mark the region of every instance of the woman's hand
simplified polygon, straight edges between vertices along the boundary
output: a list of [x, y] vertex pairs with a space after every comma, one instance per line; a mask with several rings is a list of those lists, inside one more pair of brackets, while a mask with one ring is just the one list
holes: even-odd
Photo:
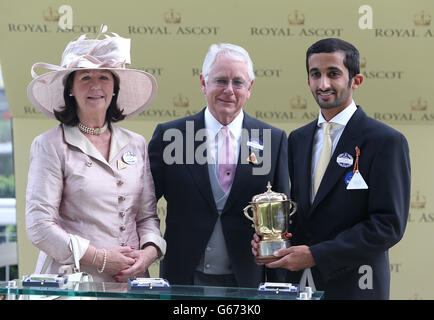
[[100, 270], [105, 266], [103, 272], [113, 275], [117, 274], [120, 271], [128, 268], [136, 262], [134, 258], [128, 256], [128, 254], [134, 251], [134, 247], [114, 247], [110, 249], [106, 249], [106, 262], [104, 266], [104, 249], [97, 249], [93, 246], [89, 245], [84, 255], [80, 261], [81, 264], [92, 266]]
[[[114, 275], [118, 273], [122, 270], [126, 269], [133, 265], [137, 261], [133, 258], [128, 255], [135, 250], [131, 247], [124, 247], [118, 246], [120, 247], [114, 247], [110, 249], [106, 249], [106, 263], [103, 272], [112, 275]], [[101, 270], [103, 266], [104, 262], [104, 253], [103, 249], [98, 249], [97, 258], [95, 263], [95, 267], [99, 270]]]
[[127, 282], [128, 278], [143, 277], [147, 271], [149, 266], [153, 263], [158, 256], [158, 252], [156, 248], [152, 245], [147, 245], [144, 249], [140, 250], [135, 250], [126, 254], [129, 257], [135, 260], [135, 263], [119, 272], [114, 276], [114, 279], [119, 282]]

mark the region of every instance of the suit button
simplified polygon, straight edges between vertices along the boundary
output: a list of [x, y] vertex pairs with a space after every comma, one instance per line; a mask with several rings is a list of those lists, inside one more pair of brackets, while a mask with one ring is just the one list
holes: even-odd
[[125, 197], [121, 195], [122, 196], [118, 196], [118, 201], [124, 201], [125, 199]]
[[125, 225], [121, 225], [120, 228], [121, 231], [125, 231], [126, 229]]
[[118, 213], [121, 215], [119, 216], [124, 217], [126, 213], [124, 212], [126, 211], [122, 211]]
[[124, 183], [123, 182], [122, 180], [118, 180], [117, 183], [118, 186], [120, 186]]

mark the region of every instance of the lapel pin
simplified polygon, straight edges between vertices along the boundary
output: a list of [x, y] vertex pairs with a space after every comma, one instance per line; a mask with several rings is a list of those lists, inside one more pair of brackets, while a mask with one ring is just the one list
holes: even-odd
[[359, 162], [360, 150], [358, 146], [355, 147], [356, 153], [356, 158], [354, 168], [352, 172], [350, 173], [353, 173], [350, 178], [350, 174], [347, 174], [346, 179], [346, 181], [348, 177], [349, 179], [347, 186], [347, 190], [366, 189], [368, 189], [368, 186], [359, 171]]
[[117, 166], [118, 170], [121, 170], [126, 168], [127, 166], [128, 168], [128, 164], [127, 164], [120, 160], [117, 160]]
[[348, 167], [352, 166], [354, 161], [352, 156], [346, 152], [341, 154], [337, 157], [336, 163], [337, 161], [338, 165], [344, 168], [348, 168]]
[[247, 159], [247, 161], [252, 163], [254, 164], [258, 164], [258, 161], [254, 152], [253, 151]]

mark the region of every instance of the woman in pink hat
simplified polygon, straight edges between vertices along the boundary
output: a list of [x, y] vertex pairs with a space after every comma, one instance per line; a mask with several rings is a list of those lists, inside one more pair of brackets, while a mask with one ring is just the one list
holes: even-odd
[[[133, 117], [147, 108], [155, 96], [157, 89], [156, 81], [153, 76], [143, 71], [125, 68], [130, 62], [130, 41], [115, 34], [108, 36], [103, 29], [96, 39], [87, 39], [85, 35], [68, 44], [63, 54], [61, 67], [37, 62], [32, 68], [33, 81], [28, 85], [28, 98], [43, 114], [60, 121], [60, 125], [36, 137], [31, 146], [26, 202], [26, 229], [30, 241], [41, 250], [35, 273], [58, 273], [61, 266], [74, 264], [74, 255], [70, 243], [75, 243], [74, 249], [82, 271], [91, 274], [94, 281], [125, 281], [129, 278], [150, 276], [147, 270], [151, 263], [165, 254], [166, 244], [160, 233], [160, 222], [156, 212], [156, 201], [145, 139], [140, 135], [114, 125], [115, 122]], [[37, 77], [34, 72], [35, 66], [55, 70]], [[103, 40], [98, 39], [101, 35], [105, 36]]]

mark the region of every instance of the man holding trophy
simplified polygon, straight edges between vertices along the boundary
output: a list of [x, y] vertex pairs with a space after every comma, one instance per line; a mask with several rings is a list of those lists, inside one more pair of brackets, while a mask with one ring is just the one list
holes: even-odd
[[[265, 265], [270, 268], [283, 268], [289, 270], [287, 282], [298, 283], [306, 273], [310, 275], [317, 290], [325, 292], [324, 299], [390, 299], [390, 274], [388, 250], [400, 240], [404, 233], [408, 216], [410, 196], [410, 164], [408, 143], [402, 134], [388, 126], [367, 116], [360, 106], [355, 105], [352, 92], [361, 85], [364, 79], [359, 69], [359, 52], [354, 46], [340, 39], [323, 39], [312, 45], [306, 53], [306, 66], [308, 74], [308, 84], [320, 108], [318, 119], [292, 132], [288, 140], [289, 169], [291, 182], [291, 199], [297, 203], [297, 212], [291, 225], [292, 247], [278, 250], [273, 254], [278, 260]], [[258, 258], [259, 237], [255, 235], [252, 245], [253, 255]]]
[[166, 230], [164, 237], [167, 243], [166, 254], [160, 265], [160, 276], [167, 279], [171, 284], [238, 287], [257, 287], [262, 281], [283, 281], [275, 275], [284, 273], [280, 270], [266, 269], [257, 265], [251, 255], [250, 241], [254, 232], [249, 221], [242, 215], [243, 209], [253, 196], [265, 191], [268, 182], [279, 192], [289, 195], [289, 185], [287, 161], [287, 138], [285, 132], [253, 118], [243, 112], [243, 107], [250, 96], [254, 80], [253, 64], [246, 50], [238, 46], [229, 44], [217, 44], [211, 46], [205, 58], [200, 79], [201, 89], [206, 99], [207, 106], [197, 114], [158, 125], [149, 144], [149, 155], [157, 199], [163, 196], [167, 202]]

